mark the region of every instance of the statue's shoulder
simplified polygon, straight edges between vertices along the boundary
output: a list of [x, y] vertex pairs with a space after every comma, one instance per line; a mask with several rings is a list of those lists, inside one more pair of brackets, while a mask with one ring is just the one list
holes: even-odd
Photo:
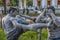
[[9, 20], [11, 18], [9, 17], [11, 16], [7, 15], [3, 17], [2, 20]]
[[4, 16], [2, 19], [2, 20], [6, 20], [7, 16]]
[[11, 21], [17, 20], [16, 19], [15, 17], [11, 17], [10, 20]]

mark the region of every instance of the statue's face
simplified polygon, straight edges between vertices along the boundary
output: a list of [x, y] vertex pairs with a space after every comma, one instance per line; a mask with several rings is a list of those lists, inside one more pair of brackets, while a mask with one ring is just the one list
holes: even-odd
[[11, 14], [16, 15], [16, 11], [15, 11]]
[[47, 14], [53, 13], [52, 9], [47, 9]]
[[11, 15], [15, 16], [19, 13], [15, 10], [14, 13], [12, 10], [11, 13], [10, 11]]

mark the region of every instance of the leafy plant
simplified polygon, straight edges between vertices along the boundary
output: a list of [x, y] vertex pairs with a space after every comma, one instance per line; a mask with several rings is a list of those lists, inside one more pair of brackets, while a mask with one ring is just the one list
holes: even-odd
[[[33, 31], [30, 31], [26, 32], [21, 35], [20, 36], [18, 40], [38, 40], [38, 33]], [[42, 40], [47, 40], [47, 31], [48, 30], [44, 29], [43, 28], [41, 36], [42, 34], [41, 39]], [[6, 36], [3, 30], [1, 28], [0, 31], [0, 40], [7, 40], [6, 37]]]
[[[20, 36], [18, 40], [38, 40], [38, 33], [33, 31], [27, 31], [29, 32], [24, 33]], [[41, 36], [41, 40], [47, 40], [47, 31], [48, 30], [44, 29], [43, 28]]]
[[1, 28], [0, 31], [0, 40], [7, 40], [6, 37], [6, 36], [3, 30]]
[[28, 31], [28, 32], [22, 34], [19, 38], [19, 40], [37, 40], [38, 39], [37, 34], [37, 33], [32, 31]]

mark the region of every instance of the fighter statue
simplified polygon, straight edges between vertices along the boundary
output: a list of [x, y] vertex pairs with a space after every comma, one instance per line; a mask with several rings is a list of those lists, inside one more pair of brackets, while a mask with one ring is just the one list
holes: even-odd
[[[45, 23], [51, 21], [52, 21], [50, 25], [51, 26], [46, 27], [47, 29], [48, 27], [48, 39], [46, 40], [60, 40], [60, 34], [59, 36], [60, 32], [60, 26], [59, 28], [60, 24], [60, 17], [55, 16], [55, 8], [52, 6], [49, 7], [42, 12], [36, 19], [35, 22], [38, 23]], [[43, 27], [44, 29], [45, 27], [45, 26]]]
[[[40, 17], [39, 15], [38, 18], [37, 17], [36, 22], [40, 22], [38, 23], [44, 22], [48, 22], [49, 20], [53, 20], [52, 21], [49, 27], [47, 27], [48, 29], [48, 39], [46, 40], [60, 40], [60, 17], [55, 16], [55, 8], [52, 6], [51, 6], [47, 8], [44, 14], [43, 12]], [[42, 19], [43, 19], [43, 20], [42, 21]]]
[[48, 15], [52, 20], [52, 24], [50, 28], [48, 28], [49, 30], [49, 36], [48, 34], [49, 39], [47, 40], [60, 40], [60, 17], [55, 16], [55, 10], [54, 12], [55, 8], [52, 6], [50, 7], [48, 7]]
[[[36, 25], [34, 26], [34, 28], [33, 28], [35, 30], [40, 28], [41, 29], [41, 28], [48, 28], [48, 39], [47, 40], [60, 40], [60, 17], [55, 16], [55, 8], [53, 6], [48, 7], [48, 8], [44, 9], [44, 11], [34, 20], [35, 21]], [[41, 25], [44, 25], [45, 23], [51, 23], [46, 25], [50, 25], [45, 27], [45, 26], [41, 26]], [[28, 16], [22, 16], [27, 18], [28, 17], [30, 19], [30, 18], [33, 19], [34, 18], [28, 17]], [[36, 24], [39, 23], [41, 24], [40, 26]], [[34, 25], [33, 23], [32, 25]], [[44, 23], [44, 24], [41, 23]], [[31, 26], [31, 23], [30, 26]], [[25, 27], [28, 28], [28, 27]], [[37, 25], [37, 26], [36, 25]], [[32, 26], [33, 27], [33, 26]], [[36, 26], [36, 27], [35, 26]], [[32, 30], [32, 29], [31, 30]]]
[[[50, 21], [46, 23], [39, 23], [29, 24], [26, 22], [27, 21], [22, 18], [23, 17], [18, 18], [16, 17], [18, 10], [15, 8], [11, 8], [10, 7], [9, 12], [2, 20], [3, 28], [7, 36], [7, 40], [17, 40], [19, 36], [20, 35], [25, 32], [24, 31], [23, 29], [27, 29], [30, 30], [35, 31], [39, 28], [44, 27], [49, 27], [51, 22], [52, 21]], [[17, 11], [17, 12], [16, 13], [16, 11]]]

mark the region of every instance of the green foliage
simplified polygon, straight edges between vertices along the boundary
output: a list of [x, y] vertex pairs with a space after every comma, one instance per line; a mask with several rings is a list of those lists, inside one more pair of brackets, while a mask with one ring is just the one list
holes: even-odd
[[0, 0], [0, 3], [2, 3], [2, 0]]
[[32, 6], [33, 2], [32, 1], [34, 0], [25, 0], [27, 1], [27, 5], [30, 6]]
[[[25, 33], [24, 33], [21, 35], [20, 36], [18, 40], [38, 40], [38, 33], [33, 31], [29, 31]], [[47, 40], [47, 30], [45, 29], [43, 29], [42, 32], [41, 40]], [[6, 40], [6, 35], [5, 35], [3, 30], [1, 28], [0, 31], [0, 40]]]
[[[18, 6], [19, 0], [10, 0], [10, 4], [13, 6]], [[33, 1], [32, 3], [32, 1], [34, 0], [25, 0], [27, 1], [27, 5], [30, 6], [32, 6]], [[3, 5], [3, 0], [0, 0], [0, 6]]]
[[30, 16], [34, 16], [32, 17], [36, 16], [35, 17], [39, 15], [41, 15], [36, 13], [35, 15], [34, 13], [32, 14], [30, 13], [26, 15]]
[[0, 40], [6, 40], [6, 35], [5, 35], [3, 30], [1, 28], [0, 31]]
[[38, 33], [31, 31], [27, 31], [29, 32], [24, 33], [20, 36], [19, 40], [37, 40], [38, 39], [37, 34]]
[[[10, 4], [13, 6], [18, 6], [18, 0], [10, 0]], [[4, 0], [0, 0], [0, 6], [3, 6]]]
[[43, 29], [42, 32], [42, 38], [40, 39], [44, 40], [48, 40], [47, 39], [48, 34], [47, 36], [48, 32], [46, 29]]
[[0, 0], [0, 6], [4, 5], [3, 4], [3, 0]]
[[16, 0], [10, 0], [11, 5], [13, 6], [17, 6], [18, 5], [18, 1]]
[[[38, 33], [31, 31], [27, 31], [29, 32], [24, 33], [20, 36], [18, 40], [38, 40], [38, 35], [37, 37]], [[41, 39], [42, 40], [47, 40], [47, 31], [48, 30], [44, 29], [43, 28], [41, 36], [42, 34]]]

